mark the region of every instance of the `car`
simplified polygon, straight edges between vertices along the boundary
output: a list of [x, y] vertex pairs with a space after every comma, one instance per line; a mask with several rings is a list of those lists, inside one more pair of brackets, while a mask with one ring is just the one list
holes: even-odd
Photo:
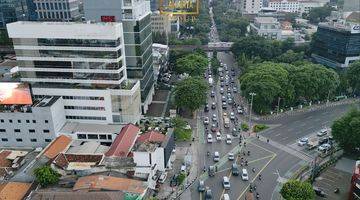
[[161, 183], [164, 183], [167, 177], [167, 172], [165, 172], [161, 174], [158, 180], [160, 184]]
[[228, 160], [232, 161], [233, 160], [235, 159], [234, 153], [228, 153]]
[[222, 102], [226, 102], [227, 98], [224, 96], [222, 96]]
[[212, 165], [210, 165], [208, 169], [208, 174], [211, 178], [211, 176], [215, 176], [215, 167]]
[[225, 86], [229, 86], [229, 82], [227, 82], [229, 81], [225, 82]]
[[205, 200], [212, 200], [212, 193], [211, 188], [210, 190], [207, 186], [205, 193], [205, 198], [204, 196]]
[[214, 115], [213, 113], [212, 118], [213, 121], [217, 121], [217, 117], [215, 113]]
[[319, 141], [319, 145], [326, 144], [326, 143], [331, 144], [332, 144], [332, 139], [331, 141], [329, 137], [323, 137], [325, 138], [321, 138]]
[[226, 144], [231, 144], [232, 142], [231, 136], [228, 134], [226, 136]]
[[224, 176], [223, 179], [223, 185], [224, 189], [228, 189], [226, 190], [230, 189], [230, 182], [228, 177], [226, 176]]
[[227, 104], [232, 104], [233, 102], [232, 98], [228, 98], [227, 102], [229, 103]]
[[224, 86], [224, 82], [220, 82], [220, 86], [224, 87], [222, 86]]
[[211, 106], [212, 109], [216, 109], [216, 103], [214, 101]]
[[237, 93], [237, 88], [235, 87], [233, 87], [233, 92], [236, 93]]
[[229, 194], [225, 193], [223, 196], [223, 200], [230, 200]]
[[198, 186], [198, 192], [204, 192], [205, 190], [205, 182], [202, 180], [200, 180]]
[[239, 168], [237, 164], [235, 163], [233, 163], [232, 166], [232, 175], [237, 176], [238, 176], [240, 172], [239, 173]]
[[231, 88], [229, 88], [231, 87], [227, 88], [228, 95], [231, 91]]
[[209, 110], [209, 105], [207, 103], [204, 108], [204, 112], [208, 112]]
[[298, 145], [301, 146], [303, 146], [307, 144], [309, 140], [307, 137], [303, 137], [305, 138], [301, 138], [298, 142]]
[[323, 128], [325, 129], [321, 129], [317, 134], [318, 137], [321, 137], [327, 135], [327, 131], [328, 133], [327, 129]]
[[243, 182], [244, 181], [248, 181], [249, 179], [247, 171], [247, 169], [243, 168], [242, 171], [242, 176], [241, 174], [242, 177]]
[[213, 142], [213, 138], [211, 134], [209, 133], [207, 136], [207, 141], [208, 143], [212, 143]]
[[325, 144], [323, 144], [318, 147], [318, 151], [325, 152], [325, 151], [329, 151], [331, 149], [331, 145], [327, 143]]
[[313, 187], [313, 189], [316, 195], [322, 197], [326, 197], [326, 195], [324, 191], [320, 188], [316, 187]]
[[238, 136], [238, 132], [240, 132], [235, 128], [233, 128], [232, 130], [232, 134], [235, 138], [236, 137]]
[[215, 97], [215, 91], [211, 91], [211, 95], [209, 96], [214, 97]]
[[224, 103], [223, 101], [222, 106], [223, 109], [227, 109], [227, 105], [225, 101]]
[[230, 98], [232, 98], [232, 94], [231, 93], [227, 93], [227, 97]]
[[182, 164], [184, 165], [181, 165], [180, 171], [183, 173], [186, 173], [187, 170], [186, 165]]
[[219, 141], [221, 140], [221, 133], [218, 131], [216, 134], [216, 140]]
[[230, 118], [231, 120], [235, 120], [235, 115], [232, 111], [230, 114]]
[[243, 114], [243, 110], [239, 105], [237, 108], [237, 113], [239, 114]]
[[205, 117], [204, 119], [204, 123], [205, 125], [209, 124], [209, 117]]
[[223, 117], [226, 117], [227, 115], [227, 113], [225, 111], [223, 114]]
[[218, 131], [217, 125], [216, 124], [212, 124], [211, 129], [211, 131], [215, 133], [216, 132]]
[[224, 93], [224, 89], [222, 88], [220, 88], [220, 94], [223, 94]]
[[218, 151], [216, 151], [214, 152], [213, 161], [218, 162], [220, 160], [220, 156]]

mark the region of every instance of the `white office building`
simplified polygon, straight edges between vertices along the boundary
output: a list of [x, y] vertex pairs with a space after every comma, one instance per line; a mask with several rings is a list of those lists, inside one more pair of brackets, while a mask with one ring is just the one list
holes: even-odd
[[123, 24], [124, 36], [125, 53], [127, 76], [130, 78], [140, 80], [142, 109], [143, 113], [146, 113], [148, 109], [148, 105], [151, 103], [154, 92], [154, 85], [155, 81], [154, 78], [152, 52], [152, 42], [151, 19], [150, 1], [144, 0], [109, 0], [105, 1], [93, 0], [86, 0], [84, 3], [84, 9], [85, 19], [98, 22], [120, 22]]
[[139, 81], [133, 81], [127, 79], [123, 31], [121, 23], [85, 23], [63, 22], [16, 22], [7, 25], [9, 37], [13, 39], [13, 42], [22, 82], [27, 82], [31, 84], [33, 97], [40, 99], [45, 96], [62, 96], [65, 112], [65, 117], [68, 122], [99, 123], [103, 124], [118, 123], [118, 124], [138, 122], [141, 116], [140, 85]]
[[281, 40], [281, 36], [282, 32], [281, 25], [277, 20], [276, 18], [272, 17], [257, 17], [254, 19], [254, 23], [251, 23], [250, 26], [250, 30], [256, 34], [264, 37], [270, 39]]
[[330, 1], [325, 2], [327, 1], [316, 1], [310, 0], [306, 0], [304, 1], [300, 1], [299, 4], [299, 11], [301, 14], [304, 13], [309, 13], [309, 12], [312, 8], [321, 7], [326, 6], [324, 5]]
[[171, 16], [167, 14], [160, 14], [159, 10], [151, 13], [151, 28], [153, 33], [155, 32], [169, 34], [173, 33], [175, 34], [179, 33], [180, 30], [179, 19], [177, 16]]
[[38, 20], [43, 21], [72, 21], [76, 20], [80, 18], [79, 5], [79, 0], [33, 0], [33, 1], [36, 6], [36, 11], [38, 18]]
[[240, 0], [240, 9], [241, 13], [246, 15], [257, 14], [261, 10], [263, 1], [261, 0]]
[[294, 13], [296, 12], [300, 12], [300, 4], [298, 0], [270, 0], [269, 2], [269, 6], [277, 11], [282, 12], [290, 12]]

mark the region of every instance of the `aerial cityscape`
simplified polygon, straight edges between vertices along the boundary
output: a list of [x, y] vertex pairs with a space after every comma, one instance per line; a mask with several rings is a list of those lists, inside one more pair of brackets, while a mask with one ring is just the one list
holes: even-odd
[[360, 200], [360, 0], [0, 0], [0, 200], [226, 200]]

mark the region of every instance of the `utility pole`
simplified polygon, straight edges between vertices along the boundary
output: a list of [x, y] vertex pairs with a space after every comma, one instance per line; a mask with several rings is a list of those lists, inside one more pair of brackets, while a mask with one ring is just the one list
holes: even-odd
[[251, 96], [250, 112], [249, 115], [249, 129], [251, 130], [252, 127], [251, 122], [252, 109], [253, 105], [253, 99], [255, 95], [256, 97], [256, 93], [252, 92], [248, 94]]

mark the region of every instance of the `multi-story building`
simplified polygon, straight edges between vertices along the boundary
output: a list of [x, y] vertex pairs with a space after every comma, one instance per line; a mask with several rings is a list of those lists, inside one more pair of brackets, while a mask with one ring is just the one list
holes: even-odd
[[318, 62], [322, 64], [326, 65], [330, 67], [348, 67], [349, 64], [355, 61], [360, 59], [360, 26], [359, 24], [340, 22], [333, 22], [329, 23], [319, 23], [317, 31], [315, 37], [313, 38], [312, 53], [312, 57]]
[[108, 22], [122, 22], [124, 30], [125, 52], [127, 74], [129, 78], [140, 80], [141, 90], [141, 98], [143, 113], [146, 113], [149, 104], [151, 103], [154, 92], [154, 85], [155, 81], [154, 78], [152, 52], [152, 43], [151, 20], [150, 2], [145, 0], [107, 0], [106, 2], [95, 0], [86, 0], [84, 3], [84, 12], [86, 20]]
[[329, 2], [323, 1], [306, 0], [304, 1], [299, 1], [299, 11], [301, 14], [304, 13], [309, 13], [309, 12], [312, 8], [321, 7], [322, 7], [327, 3]]
[[178, 17], [173, 17], [169, 15], [164, 14], [160, 14], [159, 10], [154, 12], [152, 12], [151, 17], [151, 26], [152, 32], [156, 32], [169, 34], [174, 33], [174, 34], [178, 33], [180, 28], [179, 21]]
[[349, 194], [349, 200], [355, 200], [360, 199], [360, 160], [358, 160], [357, 162], [356, 160], [354, 171], [351, 180], [351, 182]]
[[281, 26], [277, 19], [272, 17], [257, 17], [254, 19], [254, 23], [251, 23], [250, 26], [250, 30], [258, 35], [262, 36], [266, 38], [271, 39], [281, 40]]
[[32, 1], [33, 0], [1, 0], [0, 3], [0, 28], [6, 28], [6, 24], [9, 23], [17, 21], [32, 20], [36, 20], [36, 15], [34, 5]]
[[269, 3], [269, 7], [270, 7], [277, 10], [277, 11], [286, 12], [299, 12], [300, 10], [300, 4], [298, 0], [270, 0]]
[[247, 15], [256, 14], [261, 10], [263, 1], [261, 0], [240, 0], [240, 12], [243, 14]]
[[27, 82], [31, 84], [34, 98], [39, 99], [45, 96], [61, 96], [64, 102], [65, 118], [70, 122], [97, 123], [104, 124], [138, 122], [141, 116], [140, 89], [140, 82], [127, 79], [123, 31], [121, 23], [86, 23], [64, 22], [16, 22], [7, 25], [9, 37], [12, 38], [22, 82]]
[[79, 5], [79, 0], [34, 0], [34, 2], [36, 6], [36, 12], [38, 16], [38, 19], [42, 21], [72, 21], [76, 20], [80, 18]]
[[63, 100], [59, 97], [45, 97], [38, 101], [34, 101], [33, 105], [22, 105], [16, 104], [0, 105], [0, 146], [3, 147], [31, 147], [29, 148], [43, 147], [47, 146], [53, 139], [57, 137], [57, 133], [65, 123], [65, 116], [63, 107]]

